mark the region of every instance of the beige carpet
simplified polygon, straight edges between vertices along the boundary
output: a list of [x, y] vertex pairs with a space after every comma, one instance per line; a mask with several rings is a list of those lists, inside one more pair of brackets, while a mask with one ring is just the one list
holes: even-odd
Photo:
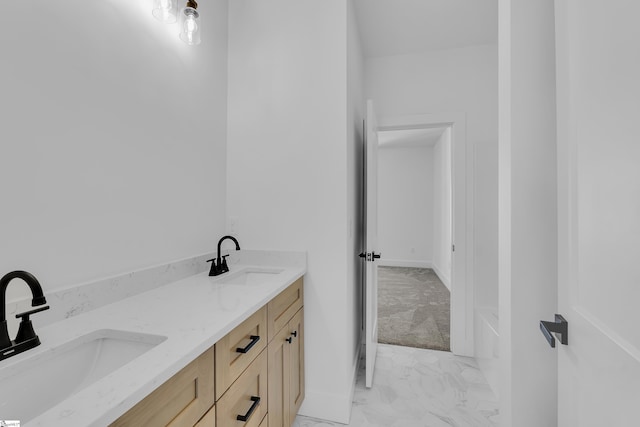
[[378, 337], [380, 343], [391, 344], [419, 348], [450, 351], [450, 293], [432, 269], [399, 267], [378, 267]]

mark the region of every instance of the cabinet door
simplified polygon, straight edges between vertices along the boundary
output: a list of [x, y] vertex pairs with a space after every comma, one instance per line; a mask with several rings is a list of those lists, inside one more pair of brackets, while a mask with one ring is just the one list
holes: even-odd
[[291, 418], [290, 425], [298, 412], [304, 398], [305, 392], [304, 357], [304, 309], [300, 309], [295, 315], [289, 323], [289, 329], [291, 333], [292, 342], [289, 346], [290, 350], [289, 363], [290, 371], [290, 376], [289, 380], [290, 386], [289, 397]]
[[304, 332], [303, 309], [300, 309], [280, 331], [269, 344], [268, 348], [269, 368], [269, 425], [273, 427], [290, 427], [294, 421], [304, 397]]
[[173, 427], [192, 426], [214, 405], [214, 348], [212, 347], [163, 384], [112, 424], [111, 427], [137, 426], [169, 426]]
[[290, 400], [289, 393], [290, 345], [287, 339], [290, 338], [290, 331], [288, 327], [284, 327], [280, 331], [268, 345], [268, 370], [269, 382], [268, 386], [269, 402], [268, 414], [269, 424], [272, 427], [289, 427], [290, 423]]

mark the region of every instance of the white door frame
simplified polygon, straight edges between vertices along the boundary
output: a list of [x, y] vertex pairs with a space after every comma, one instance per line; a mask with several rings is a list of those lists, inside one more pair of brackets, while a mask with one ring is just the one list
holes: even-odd
[[452, 160], [452, 243], [456, 246], [452, 258], [451, 287], [451, 317], [450, 346], [453, 354], [473, 357], [474, 318], [473, 259], [473, 176], [473, 151], [466, 139], [466, 115], [462, 113], [442, 113], [392, 117], [379, 117], [378, 131], [384, 131], [433, 128], [451, 126]]

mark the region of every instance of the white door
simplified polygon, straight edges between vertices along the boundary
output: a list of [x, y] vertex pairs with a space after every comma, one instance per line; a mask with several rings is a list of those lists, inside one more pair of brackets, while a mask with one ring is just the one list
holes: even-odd
[[377, 214], [378, 210], [377, 197], [377, 177], [378, 151], [377, 122], [372, 101], [370, 99], [367, 103], [366, 134], [365, 187], [365, 221], [366, 231], [365, 254], [366, 266], [365, 271], [366, 317], [365, 321], [366, 369], [366, 387], [371, 387], [372, 385], [378, 342], [378, 289], [376, 260], [379, 256], [377, 244]]
[[558, 310], [568, 321], [568, 345], [558, 345], [558, 418], [560, 427], [623, 427], [640, 425], [640, 252], [640, 62], [640, 2], [624, 0], [556, 0], [556, 28], [558, 95], [559, 269]]

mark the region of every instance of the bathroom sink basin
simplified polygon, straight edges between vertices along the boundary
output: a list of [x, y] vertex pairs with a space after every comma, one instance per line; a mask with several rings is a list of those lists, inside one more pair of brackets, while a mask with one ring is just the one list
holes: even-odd
[[0, 414], [26, 422], [32, 419], [69, 397], [96, 382], [166, 340], [164, 336], [152, 335], [105, 329], [96, 331], [60, 345], [45, 352], [26, 359], [5, 368], [0, 363]]
[[280, 269], [255, 268], [248, 268], [232, 274], [221, 281], [226, 284], [247, 285], [258, 285], [274, 278], [284, 270]]

